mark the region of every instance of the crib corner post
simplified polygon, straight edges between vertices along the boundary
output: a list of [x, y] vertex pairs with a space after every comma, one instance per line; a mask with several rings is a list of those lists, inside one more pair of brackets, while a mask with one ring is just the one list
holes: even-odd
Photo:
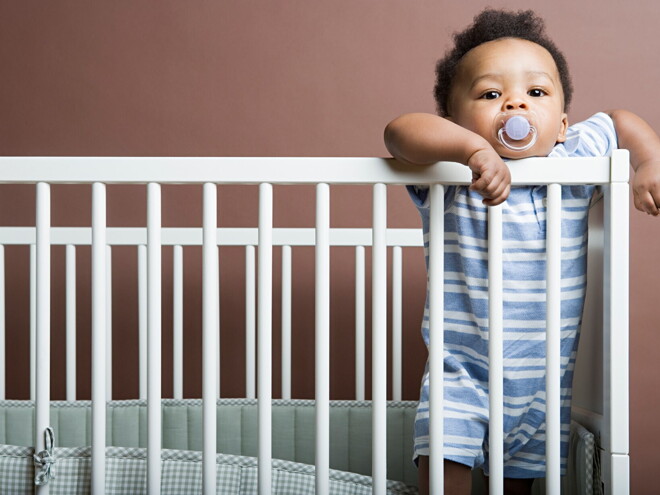
[[629, 494], [629, 311], [629, 188], [628, 179], [629, 155], [626, 150], [616, 150], [612, 156], [611, 181], [604, 189], [605, 205], [604, 231], [605, 235], [604, 255], [603, 362], [604, 404], [605, 428], [603, 432], [602, 445], [605, 457], [603, 461], [603, 478], [606, 493]]

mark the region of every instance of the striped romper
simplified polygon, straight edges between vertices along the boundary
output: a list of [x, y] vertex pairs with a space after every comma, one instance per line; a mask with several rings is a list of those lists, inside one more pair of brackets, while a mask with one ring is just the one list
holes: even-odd
[[[503, 207], [504, 430], [504, 476], [510, 478], [537, 478], [545, 475], [545, 295], [546, 187], [542, 186], [514, 187]], [[445, 458], [474, 468], [481, 467], [488, 474], [488, 422], [489, 418], [488, 377], [487, 211], [480, 196], [464, 186], [450, 186], [445, 188], [444, 389], [444, 423]], [[562, 186], [561, 338], [561, 440], [562, 474], [565, 470], [568, 446], [572, 381], [586, 286], [586, 270], [588, 210], [595, 186]], [[599, 113], [585, 121], [569, 127], [566, 142], [556, 145], [549, 156], [559, 157], [609, 156], [616, 147], [616, 136], [612, 120], [607, 114]], [[414, 456], [429, 455], [429, 395], [427, 362], [421, 388], [414, 430]], [[428, 260], [429, 215], [428, 186], [408, 186], [408, 190], [421, 215], [427, 264]], [[428, 292], [421, 332], [425, 342], [429, 346]]]

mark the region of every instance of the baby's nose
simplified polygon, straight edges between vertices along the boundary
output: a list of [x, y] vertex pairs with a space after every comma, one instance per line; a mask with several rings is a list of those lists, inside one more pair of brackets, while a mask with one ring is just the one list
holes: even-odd
[[524, 109], [522, 110], [527, 110], [528, 108], [527, 104], [525, 100], [521, 98], [512, 98], [508, 100], [507, 100], [505, 104], [505, 110], [509, 111], [513, 110]]

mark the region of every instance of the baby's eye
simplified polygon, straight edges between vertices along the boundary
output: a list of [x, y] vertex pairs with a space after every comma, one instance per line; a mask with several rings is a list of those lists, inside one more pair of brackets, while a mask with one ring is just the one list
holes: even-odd
[[499, 92], [494, 90], [490, 90], [482, 94], [481, 97], [482, 99], [486, 99], [490, 100], [499, 98], [500, 94]]
[[528, 92], [529, 95], [533, 97], [539, 97], [547, 95], [547, 94], [544, 90], [537, 88], [536, 88], [529, 91]]

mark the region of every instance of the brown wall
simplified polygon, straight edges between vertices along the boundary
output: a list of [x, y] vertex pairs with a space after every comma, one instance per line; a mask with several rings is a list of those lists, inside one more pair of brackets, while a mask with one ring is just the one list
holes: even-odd
[[[221, 1], [46, 2], [0, 2], [0, 155], [14, 155], [386, 156], [381, 133], [385, 122], [404, 111], [434, 111], [431, 93], [434, 62], [448, 45], [450, 32], [464, 26], [485, 2], [364, 0], [302, 1]], [[660, 101], [656, 98], [660, 67], [656, 62], [660, 44], [657, 28], [660, 8], [654, 0], [583, 2], [498, 1], [499, 6], [535, 9], [547, 19], [548, 28], [569, 59], [576, 90], [570, 118], [575, 122], [599, 110], [620, 107], [636, 111], [660, 131]], [[659, 339], [654, 324], [660, 317], [654, 286], [659, 274], [654, 247], [660, 239], [659, 221], [633, 211], [631, 219], [631, 450], [633, 493], [651, 493], [654, 489], [655, 448], [660, 432], [654, 420], [660, 377], [653, 366]], [[197, 188], [164, 191], [164, 223], [171, 226], [199, 225], [200, 200]], [[140, 224], [133, 212], [144, 211], [144, 192], [138, 187], [114, 187], [109, 191], [109, 223], [114, 226]], [[256, 219], [254, 190], [233, 190], [221, 196], [220, 225], [247, 225]], [[84, 225], [90, 216], [79, 208], [90, 197], [87, 188], [57, 187], [53, 194], [66, 202], [52, 214], [55, 225]], [[32, 190], [0, 190], [2, 222], [32, 222]], [[368, 218], [353, 218], [353, 201], [368, 205], [368, 196], [341, 189], [333, 194], [333, 225], [368, 225]], [[312, 225], [312, 210], [298, 220], [300, 201], [280, 191], [276, 199], [278, 225]], [[417, 226], [417, 217], [401, 189], [390, 191], [390, 226]], [[406, 328], [406, 342], [416, 360], [423, 354], [416, 328]], [[26, 270], [26, 252], [8, 248], [12, 271]], [[420, 304], [417, 288], [411, 286], [407, 306], [412, 319]], [[121, 313], [130, 295], [130, 279], [128, 288], [115, 294], [115, 311]], [[135, 384], [117, 375], [115, 389], [133, 396]], [[129, 273], [135, 262], [133, 254], [117, 250], [116, 255]], [[8, 344], [25, 357], [26, 339], [18, 334]], [[406, 380], [406, 396], [415, 397], [416, 376]], [[126, 361], [135, 360], [135, 345], [123, 343]], [[296, 335], [309, 346], [309, 329], [299, 328]], [[89, 348], [89, 336], [78, 335], [82, 354]], [[412, 271], [422, 273], [417, 259], [405, 260]], [[314, 192], [301, 187], [299, 195], [311, 201]], [[224, 346], [222, 359], [231, 360], [236, 353]], [[81, 250], [79, 265], [89, 263], [89, 253]], [[190, 331], [196, 348], [201, 344], [198, 333]], [[196, 393], [194, 382], [186, 385], [189, 396]], [[190, 262], [194, 267], [200, 257], [191, 254]], [[223, 387], [232, 387], [232, 381], [223, 377]], [[19, 378], [16, 394], [25, 394]], [[341, 345], [333, 343], [333, 352], [343, 352]], [[83, 376], [80, 394], [88, 393]], [[55, 266], [54, 284], [62, 278]], [[334, 372], [333, 381], [341, 381], [341, 373]], [[54, 257], [63, 257], [62, 251], [54, 248]], [[128, 277], [115, 269], [115, 278]], [[81, 308], [81, 325], [87, 321]]]

